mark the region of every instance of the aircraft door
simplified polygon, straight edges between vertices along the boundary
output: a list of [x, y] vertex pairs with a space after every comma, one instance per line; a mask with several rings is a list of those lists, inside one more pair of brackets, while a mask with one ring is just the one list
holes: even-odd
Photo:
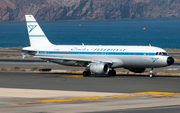
[[145, 49], [143, 57], [144, 60], [148, 60], [149, 53], [150, 49]]
[[149, 65], [150, 61], [149, 63], [150, 56], [149, 55], [150, 47], [149, 49], [145, 49], [143, 57], [143, 65]]

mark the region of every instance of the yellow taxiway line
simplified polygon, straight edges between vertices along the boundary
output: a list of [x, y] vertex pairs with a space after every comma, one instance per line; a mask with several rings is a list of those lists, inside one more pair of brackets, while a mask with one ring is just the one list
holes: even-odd
[[40, 104], [48, 104], [58, 102], [65, 102], [72, 101], [87, 100], [103, 99], [119, 98], [135, 97], [151, 98], [156, 98], [161, 97], [159, 98], [166, 97], [176, 97], [180, 96], [180, 93], [166, 92], [136, 92], [138, 93], [133, 93], [121, 95], [117, 95], [103, 96], [98, 96], [82, 97], [75, 97], [63, 99], [56, 99], [40, 100], [35, 100], [34, 102], [30, 103], [21, 103], [11, 104], [14, 105], [25, 105]]
[[65, 77], [78, 78], [83, 78], [83, 75], [67, 75], [65, 76], [59, 76], [61, 77]]

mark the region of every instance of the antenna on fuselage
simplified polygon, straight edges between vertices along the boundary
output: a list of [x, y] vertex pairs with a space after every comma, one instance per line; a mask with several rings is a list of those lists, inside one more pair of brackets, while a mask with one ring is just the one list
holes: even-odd
[[148, 45], [151, 47], [151, 44]]
[[84, 46], [84, 43], [81, 44]]

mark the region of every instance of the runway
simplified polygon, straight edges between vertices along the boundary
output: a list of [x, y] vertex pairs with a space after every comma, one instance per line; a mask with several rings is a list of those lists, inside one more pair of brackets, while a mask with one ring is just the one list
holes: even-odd
[[106, 113], [110, 112], [115, 113], [123, 112], [124, 113], [145, 112], [150, 110], [155, 111], [167, 112], [167, 110], [171, 110], [178, 113], [180, 109], [180, 76], [158, 76], [154, 78], [150, 78], [146, 75], [118, 75], [113, 77], [99, 76], [95, 75], [91, 77], [83, 77], [79, 74], [75, 74], [51, 73], [39, 73], [17, 72], [0, 72], [0, 112], [15, 112], [13, 113], [25, 112], [32, 113], [36, 112], [51, 113], [51, 112], [56, 113], [62, 112], [66, 113], [73, 112], [71, 113], [84, 112], [95, 112]]
[[[157, 76], [153, 78], [149, 78], [149, 76], [141, 74], [142, 75], [119, 75], [112, 77], [94, 75], [91, 77], [84, 77], [80, 74], [63, 73], [59, 73], [27, 72], [0, 72], [0, 113], [8, 112], [19, 113], [57, 113], [61, 112], [66, 113], [109, 113], [141, 113], [160, 112], [167, 113], [171, 112], [175, 113], [179, 113], [180, 109], [180, 76], [171, 76], [165, 75]], [[50, 68], [53, 70], [84, 70], [84, 67], [74, 67], [64, 66], [44, 61], [39, 59], [0, 59], [0, 68], [11, 67], [9, 68], [19, 67], [23, 69], [31, 69], [35, 67], [42, 68]], [[180, 73], [180, 62], [175, 62], [174, 64], [168, 67], [158, 68], [154, 69], [154, 72], [167, 72]], [[121, 68], [117, 68], [116, 70], [128, 71]]]

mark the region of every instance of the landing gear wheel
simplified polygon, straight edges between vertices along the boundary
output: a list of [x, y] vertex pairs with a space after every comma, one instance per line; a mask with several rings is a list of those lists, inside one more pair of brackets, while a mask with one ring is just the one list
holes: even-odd
[[155, 77], [155, 74], [153, 74], [153, 68], [151, 68], [150, 73], [150, 78]]
[[109, 70], [108, 75], [111, 76], [115, 76], [116, 75], [116, 71], [114, 70]]
[[83, 74], [84, 77], [90, 77], [91, 76], [91, 72], [89, 71], [84, 71]]
[[155, 77], [155, 74], [151, 73], [153, 74], [150, 74], [150, 78]]

